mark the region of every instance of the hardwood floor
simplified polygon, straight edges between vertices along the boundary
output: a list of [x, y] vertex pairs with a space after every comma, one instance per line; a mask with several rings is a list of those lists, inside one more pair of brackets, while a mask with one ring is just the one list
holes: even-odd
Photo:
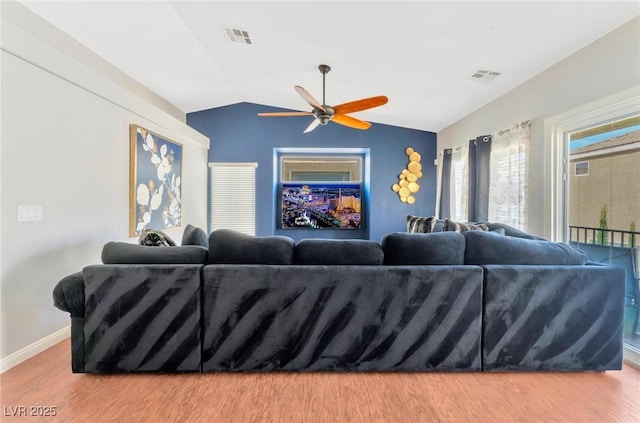
[[[70, 343], [66, 340], [3, 374], [0, 380], [2, 412], [1, 421], [119, 422], [433, 422], [640, 422], [640, 372], [626, 365], [622, 371], [598, 373], [274, 373], [155, 374], [101, 375], [72, 374], [70, 368]], [[30, 416], [31, 412], [52, 412], [45, 407], [55, 407], [55, 416], [45, 417]], [[25, 411], [27, 416], [11, 416]]]

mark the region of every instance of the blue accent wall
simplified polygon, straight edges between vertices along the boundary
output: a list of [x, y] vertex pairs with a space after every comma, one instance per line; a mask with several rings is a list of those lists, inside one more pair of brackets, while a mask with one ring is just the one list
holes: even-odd
[[[250, 103], [241, 103], [187, 114], [187, 124], [210, 138], [209, 162], [257, 162], [256, 177], [256, 234], [260, 236], [283, 234], [298, 240], [307, 237], [326, 237], [330, 238], [363, 237], [348, 230], [276, 230], [276, 207], [280, 207], [274, 195], [274, 149], [290, 147], [301, 148], [357, 148], [370, 149], [369, 219], [366, 223], [369, 240], [379, 241], [387, 233], [406, 230], [406, 215], [432, 216], [435, 212], [436, 188], [436, 169], [433, 162], [436, 157], [436, 133], [374, 123], [366, 132], [331, 123], [317, 128], [311, 133], [303, 134], [312, 117], [258, 117], [256, 113], [283, 111], [283, 109]], [[409, 164], [405, 151], [406, 147], [411, 147], [421, 154], [421, 160], [423, 176], [419, 181], [421, 188], [415, 195], [416, 203], [412, 205], [401, 202], [397, 194], [391, 190], [391, 186], [398, 181], [398, 175]]]

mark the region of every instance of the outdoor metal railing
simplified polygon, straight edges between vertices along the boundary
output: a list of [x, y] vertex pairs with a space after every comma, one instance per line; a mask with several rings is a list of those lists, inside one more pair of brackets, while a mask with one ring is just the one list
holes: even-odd
[[640, 232], [614, 229], [578, 226], [570, 226], [569, 227], [570, 232], [569, 235], [569, 241], [581, 242], [591, 244], [615, 246], [632, 248], [640, 246]]
[[640, 232], [579, 226], [569, 226], [569, 242], [577, 243], [579, 248], [585, 252], [593, 261], [610, 264], [624, 268], [626, 272], [625, 296], [629, 301], [627, 308], [632, 311], [630, 327], [625, 332], [625, 340], [633, 343], [636, 347], [640, 348], [638, 327], [640, 318], [640, 279], [638, 262], [640, 262]]

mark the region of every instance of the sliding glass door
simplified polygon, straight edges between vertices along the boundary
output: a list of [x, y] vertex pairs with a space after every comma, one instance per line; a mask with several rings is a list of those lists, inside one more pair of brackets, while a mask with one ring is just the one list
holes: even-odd
[[568, 241], [587, 253], [592, 260], [605, 264], [615, 265], [624, 268], [626, 272], [624, 327], [624, 343], [629, 356], [637, 357], [640, 350], [640, 208], [640, 115], [634, 115], [582, 128], [565, 134], [567, 156], [565, 172], [567, 185], [565, 210]]

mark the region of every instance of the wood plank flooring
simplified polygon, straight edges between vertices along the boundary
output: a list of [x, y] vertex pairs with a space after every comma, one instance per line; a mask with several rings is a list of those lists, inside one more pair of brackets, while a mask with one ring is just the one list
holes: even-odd
[[[640, 422], [640, 372], [626, 365], [623, 370], [599, 373], [257, 373], [88, 375], [70, 373], [70, 342], [66, 340], [3, 374], [0, 379], [1, 421], [114, 422], [388, 422]], [[44, 417], [10, 415], [22, 411], [21, 406], [28, 413], [47, 410], [30, 407], [55, 407], [56, 416]]]

